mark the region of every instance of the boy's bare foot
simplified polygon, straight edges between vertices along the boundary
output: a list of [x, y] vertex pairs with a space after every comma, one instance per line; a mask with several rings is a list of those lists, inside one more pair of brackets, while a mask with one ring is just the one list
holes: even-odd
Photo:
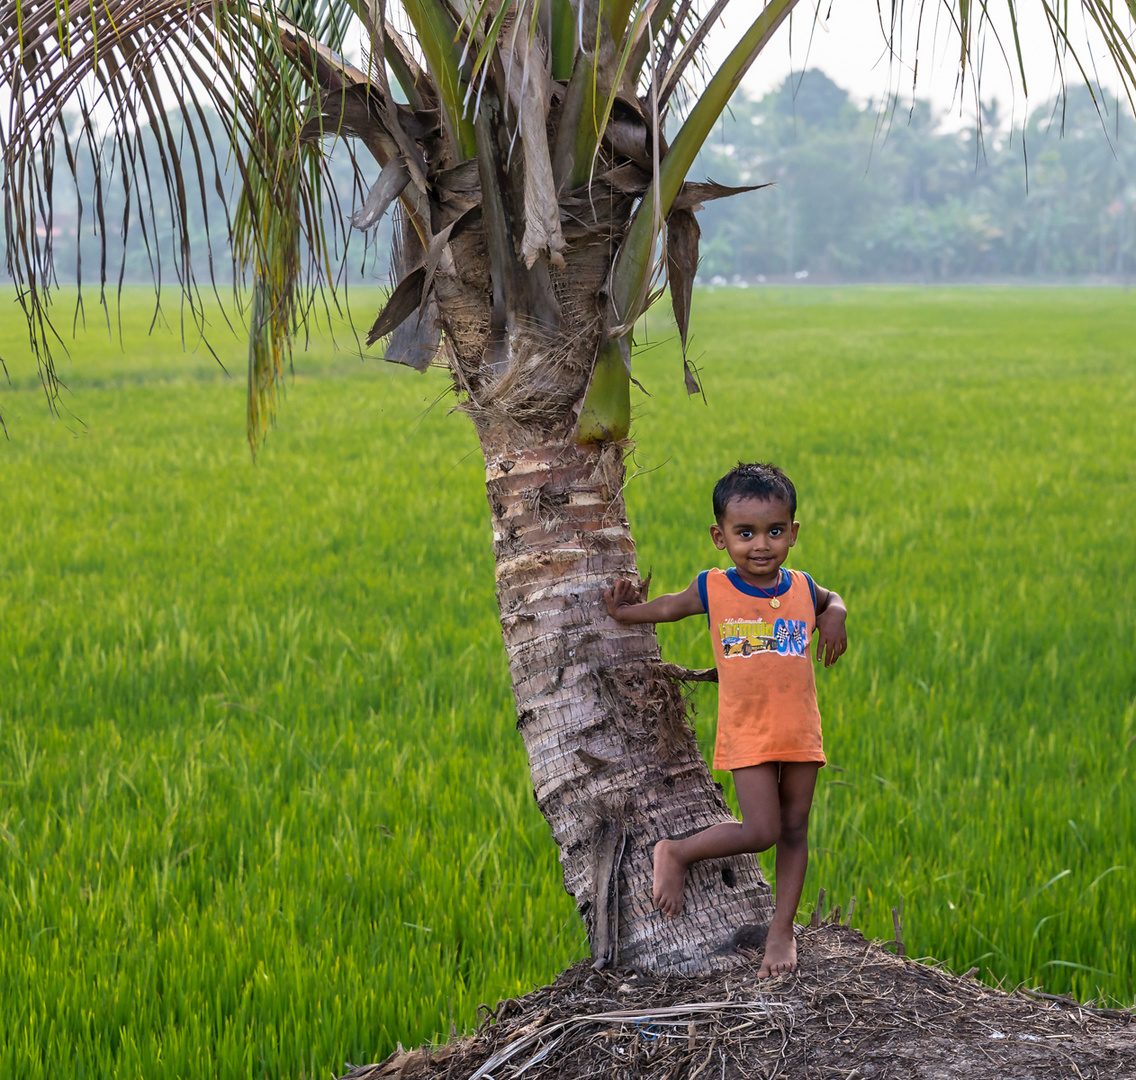
[[683, 891], [686, 867], [677, 857], [674, 849], [677, 845], [674, 841], [665, 839], [657, 842], [653, 850], [653, 898], [655, 907], [665, 915], [672, 918], [681, 913], [683, 905]]
[[793, 930], [791, 925], [787, 933], [771, 925], [766, 941], [764, 956], [757, 977], [763, 979], [790, 973], [797, 969], [797, 952]]

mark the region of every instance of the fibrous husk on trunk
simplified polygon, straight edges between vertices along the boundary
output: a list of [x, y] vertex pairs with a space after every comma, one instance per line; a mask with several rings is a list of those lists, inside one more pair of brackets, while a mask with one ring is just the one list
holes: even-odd
[[938, 967], [894, 955], [846, 925], [831, 923], [798, 931], [799, 972], [759, 981], [760, 947], [746, 964], [728, 972], [694, 978], [655, 978], [630, 969], [596, 972], [585, 962], [570, 968], [551, 985], [483, 1009], [484, 1019], [475, 1034], [445, 1045], [398, 1052], [382, 1063], [349, 1069], [343, 1080], [484, 1080], [519, 1080], [520, 1076], [575, 1080], [599, 1076], [747, 1080], [777, 1076], [853, 1080], [889, 1077], [1058, 1080], [1136, 1076], [1136, 1028], [1132, 1011], [1088, 1008], [1068, 999], [1024, 990], [1007, 993]]

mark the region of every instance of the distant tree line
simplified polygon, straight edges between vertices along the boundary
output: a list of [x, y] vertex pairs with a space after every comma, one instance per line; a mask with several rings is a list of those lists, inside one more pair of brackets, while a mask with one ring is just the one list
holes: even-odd
[[821, 71], [808, 70], [756, 101], [739, 94], [701, 159], [704, 173], [722, 184], [773, 183], [761, 191], [708, 204], [699, 216], [702, 232], [702, 280], [811, 277], [832, 280], [958, 280], [1004, 277], [1048, 279], [1127, 276], [1136, 266], [1136, 125], [1125, 106], [1080, 87], [1034, 111], [1010, 137], [1001, 131], [997, 102], [984, 106], [981, 130], [944, 131], [924, 101], [909, 109], [857, 104]]
[[[858, 105], [822, 72], [808, 69], [757, 101], [739, 93], [694, 170], [724, 184], [771, 184], [759, 191], [707, 204], [701, 214], [701, 280], [943, 281], [997, 278], [1052, 279], [1088, 278], [1125, 279], [1136, 269], [1136, 124], [1125, 106], [1080, 87], [1034, 111], [1010, 137], [1002, 130], [996, 102], [985, 106], [982, 129], [945, 130], [925, 101], [911, 107]], [[106, 214], [101, 223], [91, 212], [96, 171], [107, 172], [89, 147], [75, 159], [84, 198], [75, 197], [61, 181], [49, 233], [42, 228], [34, 242], [52, 248], [61, 284], [74, 280], [75, 268], [97, 281], [105, 234], [110, 277], [128, 282], [173, 281], [177, 265], [166, 199], [148, 201], [137, 183], [132, 191], [103, 191]], [[211, 255], [205, 228], [207, 219], [214, 237], [213, 274], [220, 283], [231, 281], [225, 227], [235, 204], [235, 186], [221, 159], [220, 182], [206, 168], [203, 188], [192, 181], [185, 192], [184, 213], [193, 225], [192, 274], [202, 287], [209, 281]], [[345, 146], [330, 157], [329, 178], [339, 204], [327, 203], [328, 223], [342, 253], [344, 221], [378, 173], [365, 152], [357, 174]], [[365, 237], [351, 230], [344, 278], [386, 284], [389, 222], [385, 219]], [[213, 141], [222, 156], [225, 136], [218, 122]], [[65, 155], [59, 149], [54, 166], [61, 173]]]

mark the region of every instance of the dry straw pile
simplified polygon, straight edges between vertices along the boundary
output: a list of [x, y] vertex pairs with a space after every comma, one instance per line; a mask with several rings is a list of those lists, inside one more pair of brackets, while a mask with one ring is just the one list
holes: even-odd
[[587, 961], [567, 970], [555, 983], [521, 998], [499, 1002], [472, 1037], [437, 1047], [398, 1052], [382, 1063], [353, 1068], [343, 1080], [513, 1080], [656, 1077], [665, 1080], [751, 1080], [780, 1077], [851, 1080], [890, 1077], [949, 1078], [1136, 1078], [1136, 1028], [1133, 1011], [1092, 1007], [1022, 988], [1010, 993], [892, 953], [847, 926], [832, 922], [802, 930], [798, 942], [800, 968], [793, 976], [758, 981], [759, 955], [729, 972], [703, 978], [656, 978], [629, 971], [595, 971]]

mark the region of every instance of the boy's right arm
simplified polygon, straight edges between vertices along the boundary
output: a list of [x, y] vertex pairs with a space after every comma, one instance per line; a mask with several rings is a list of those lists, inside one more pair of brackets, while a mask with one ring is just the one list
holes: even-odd
[[705, 613], [696, 579], [682, 592], [663, 595], [646, 602], [640, 602], [638, 588], [626, 579], [616, 579], [613, 588], [605, 591], [604, 597], [608, 611], [612, 618], [621, 623], [656, 623], [677, 621], [690, 616]]

